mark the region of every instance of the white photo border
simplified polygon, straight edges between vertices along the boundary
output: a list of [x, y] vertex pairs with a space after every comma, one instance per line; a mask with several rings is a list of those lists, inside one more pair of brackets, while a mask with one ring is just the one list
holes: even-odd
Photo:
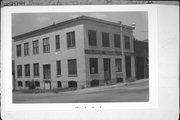
[[[27, 110], [72, 110], [81, 109], [85, 110], [84, 107], [85, 105], [87, 109], [144, 109], [157, 108], [158, 106], [158, 49], [158, 34], [157, 36], [158, 31], [157, 14], [157, 9], [156, 5], [90, 5], [92, 6], [86, 5], [81, 6], [28, 6], [8, 7], [4, 8], [2, 12], [2, 23], [1, 29], [3, 33], [1, 37], [2, 42], [1, 46], [2, 50], [2, 59], [1, 78], [2, 82], [1, 86], [2, 102], [2, 108], [6, 111], [14, 111], [18, 110], [22, 111]], [[62, 12], [64, 13], [69, 12], [73, 13], [74, 12], [134, 12], [132, 11], [141, 12], [143, 11], [148, 12], [148, 27], [149, 49], [149, 102], [124, 102], [92, 103], [41, 103], [29, 104], [31, 103], [25, 104], [26, 103], [20, 104], [16, 104], [12, 102], [12, 65], [12, 42], [11, 44], [12, 38], [12, 13], [39, 13]]]

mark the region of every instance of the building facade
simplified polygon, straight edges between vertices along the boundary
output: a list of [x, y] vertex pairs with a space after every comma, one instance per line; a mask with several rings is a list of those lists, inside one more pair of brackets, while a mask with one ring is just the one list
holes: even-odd
[[123, 82], [135, 80], [135, 65], [134, 52], [133, 31], [133, 27], [107, 21], [89, 17], [83, 16], [77, 18], [66, 21], [27, 33], [13, 37], [13, 52], [15, 86], [16, 89], [28, 89], [30, 82], [33, 82], [37, 88], [42, 89], [47, 89], [62, 88], [73, 87], [82, 88], [100, 85], [109, 83], [114, 82]]

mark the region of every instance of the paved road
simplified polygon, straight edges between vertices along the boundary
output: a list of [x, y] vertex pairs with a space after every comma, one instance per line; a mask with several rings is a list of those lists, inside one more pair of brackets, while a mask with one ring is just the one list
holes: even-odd
[[149, 100], [149, 85], [147, 81], [142, 83], [132, 84], [127, 86], [123, 86], [117, 85], [105, 87], [98, 88], [80, 89], [82, 90], [64, 92], [56, 94], [55, 93], [41, 94], [22, 94], [14, 93], [13, 96], [13, 102], [16, 103], [70, 103], [89, 102], [145, 102]]

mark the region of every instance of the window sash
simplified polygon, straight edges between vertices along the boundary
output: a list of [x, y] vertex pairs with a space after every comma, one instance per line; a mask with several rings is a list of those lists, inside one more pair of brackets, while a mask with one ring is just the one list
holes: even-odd
[[102, 32], [102, 39], [103, 47], [109, 47], [110, 46], [109, 39], [109, 33], [103, 32]]
[[21, 56], [21, 45], [17, 45], [16, 48], [17, 46], [17, 56]]
[[57, 75], [61, 75], [61, 61], [56, 61], [57, 73]]
[[24, 43], [24, 55], [29, 55], [29, 43]]
[[17, 65], [17, 75], [18, 77], [22, 77], [22, 65]]
[[125, 49], [130, 49], [130, 37], [128, 36], [124, 36], [124, 39]]
[[90, 67], [90, 74], [94, 74], [98, 73], [98, 58], [91, 58], [89, 59]]
[[67, 33], [67, 47], [70, 48], [71, 47], [75, 47], [75, 32], [74, 31], [72, 32]]
[[25, 76], [27, 76], [25, 77], [30, 76], [30, 65], [29, 64], [25, 64]]
[[97, 42], [96, 31], [92, 30], [88, 30], [88, 36], [89, 46], [97, 46]]
[[121, 48], [121, 42], [120, 35], [118, 34], [114, 34], [114, 44], [115, 48]]
[[56, 50], [59, 50], [60, 48], [60, 36], [58, 35], [55, 36], [56, 44]]
[[77, 66], [76, 59], [70, 59], [72, 60], [68, 60], [68, 74], [71, 75], [77, 75]]
[[39, 76], [39, 63], [34, 63], [33, 66], [34, 70], [33, 68], [34, 74], [34, 76]]
[[33, 42], [33, 54], [38, 54], [39, 53], [39, 49], [38, 40], [34, 41]]
[[122, 60], [120, 59], [115, 59], [116, 68], [116, 72], [122, 72]]
[[43, 67], [44, 75], [44, 79], [51, 79], [51, 71], [50, 64], [48, 65], [44, 65]]
[[43, 41], [43, 51], [44, 53], [49, 52], [50, 52], [50, 47], [49, 40], [49, 36], [48, 38], [44, 38]]

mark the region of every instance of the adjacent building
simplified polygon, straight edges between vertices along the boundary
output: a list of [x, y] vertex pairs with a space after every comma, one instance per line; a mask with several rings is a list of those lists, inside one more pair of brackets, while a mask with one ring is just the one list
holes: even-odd
[[134, 27], [112, 22], [107, 21], [85, 16], [82, 16], [77, 18], [69, 20], [59, 23], [48, 26], [44, 28], [40, 29], [13, 37], [13, 50], [14, 72], [14, 76], [15, 82], [14, 87], [17, 89], [28, 89], [30, 82], [34, 82], [36, 88], [45, 89], [61, 88], [72, 87], [82, 88], [101, 85], [106, 84], [113, 82], [124, 82], [131, 81], [135, 80], [136, 75], [135, 68], [134, 44], [133, 35], [133, 31]]

